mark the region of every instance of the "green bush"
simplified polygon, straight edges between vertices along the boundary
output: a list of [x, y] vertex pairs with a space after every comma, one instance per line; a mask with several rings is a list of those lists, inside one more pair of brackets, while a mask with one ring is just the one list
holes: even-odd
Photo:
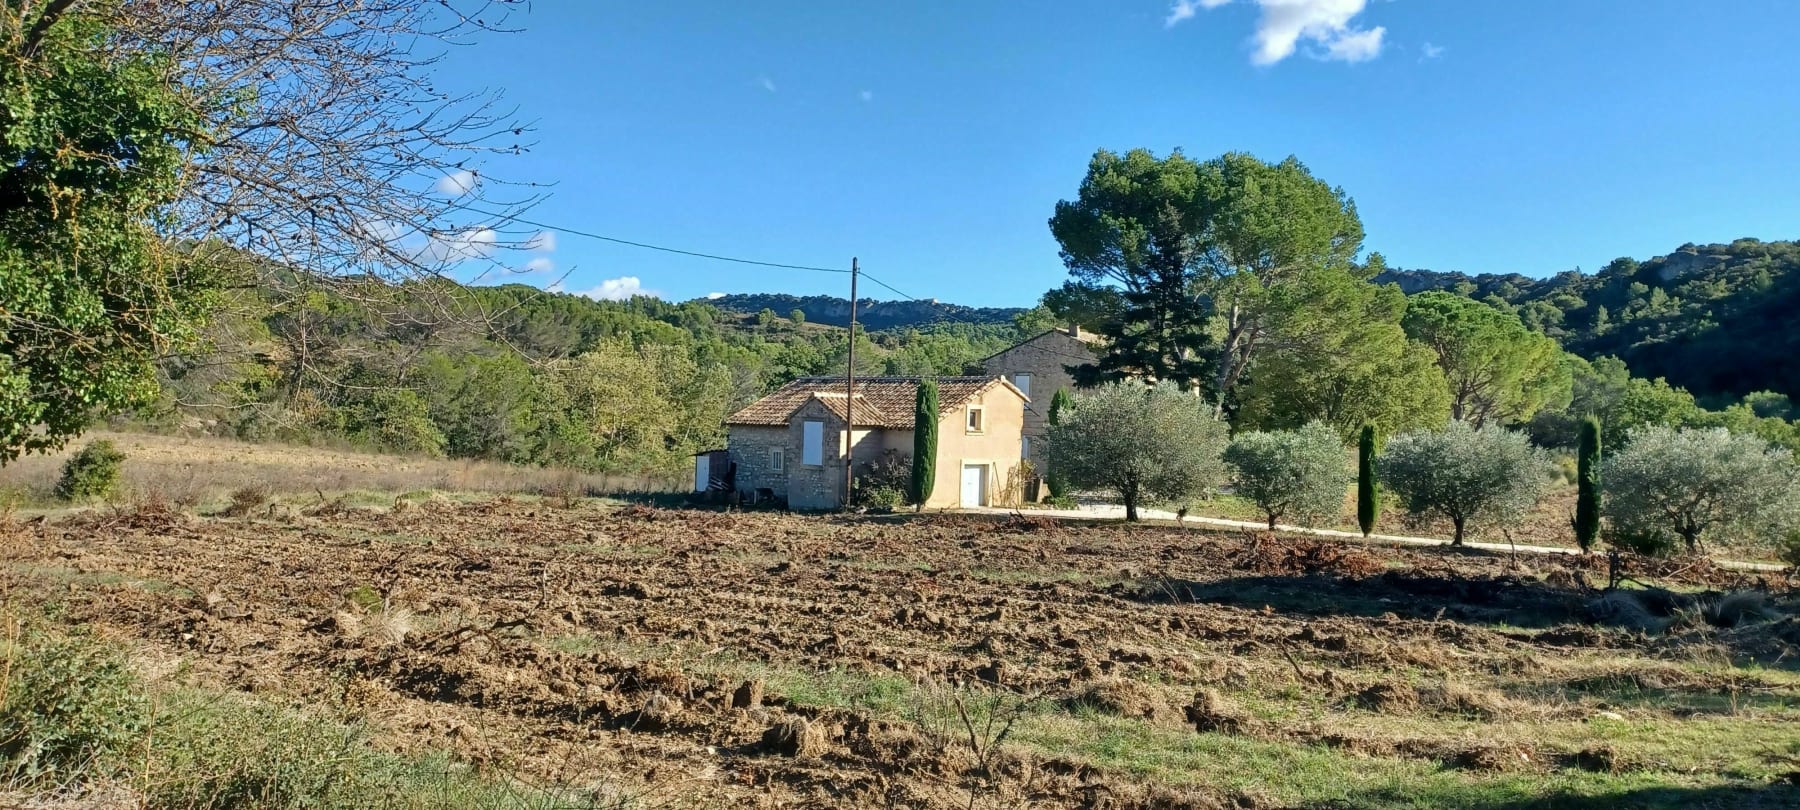
[[56, 496], [65, 500], [90, 500], [104, 498], [112, 494], [117, 487], [120, 477], [120, 468], [126, 456], [109, 440], [95, 440], [67, 460], [63, 466], [61, 477], [55, 489]]
[[1381, 508], [1381, 491], [1375, 465], [1379, 445], [1375, 425], [1365, 423], [1360, 430], [1358, 449], [1357, 498], [1357, 515], [1358, 525], [1365, 538], [1370, 536], [1378, 521]]
[[102, 646], [84, 638], [61, 636], [29, 626], [16, 640], [0, 641], [0, 689], [0, 782], [67, 784], [80, 778], [110, 776], [123, 765], [123, 756], [138, 742], [147, 724], [148, 702], [122, 660]]
[[915, 469], [912, 457], [901, 454], [893, 450], [887, 450], [880, 456], [859, 466], [859, 474], [855, 477], [852, 503], [858, 506], [885, 509], [897, 509], [909, 502], [909, 484]]
[[1484, 523], [1500, 527], [1515, 525], [1534, 508], [1548, 486], [1551, 463], [1546, 452], [1531, 445], [1527, 436], [1492, 425], [1476, 428], [1464, 421], [1453, 421], [1441, 431], [1408, 433], [1394, 438], [1377, 460], [1377, 470], [1383, 483], [1416, 518], [1429, 515], [1448, 519], [1454, 527], [1453, 545], [1463, 544], [1469, 524]]
[[1800, 570], [1800, 529], [1796, 529], [1787, 533], [1781, 544], [1779, 551], [1781, 560]]
[[1255, 503], [1266, 519], [1268, 527], [1272, 532], [1280, 519], [1289, 518], [1308, 525], [1333, 519], [1341, 511], [1349, 478], [1343, 445], [1337, 433], [1322, 423], [1313, 422], [1296, 431], [1249, 432], [1240, 434], [1224, 452], [1223, 459], [1233, 469], [1236, 494]]
[[1800, 469], [1790, 452], [1753, 435], [1732, 433], [1722, 428], [1698, 429], [1653, 426], [1632, 429], [1625, 447], [1605, 459], [1600, 479], [1606, 488], [1602, 509], [1611, 526], [1610, 543], [1648, 553], [1664, 553], [1682, 545], [1689, 553], [1700, 553], [1707, 543], [1723, 540], [1776, 543], [1800, 520]]

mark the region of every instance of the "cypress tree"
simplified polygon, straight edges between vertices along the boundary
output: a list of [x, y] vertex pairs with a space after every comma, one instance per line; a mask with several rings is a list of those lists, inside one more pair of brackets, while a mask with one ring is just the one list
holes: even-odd
[[[1074, 405], [1072, 397], [1065, 388], [1059, 388], [1052, 397], [1048, 414], [1049, 425], [1060, 425], [1065, 412]], [[1052, 498], [1059, 499], [1065, 497], [1068, 488], [1066, 478], [1059, 473], [1053, 459], [1046, 455], [1048, 466], [1045, 476], [1045, 482]], [[1055, 451], [1052, 446], [1052, 456]]]
[[1379, 516], [1379, 484], [1375, 476], [1376, 432], [1373, 425], [1365, 424], [1361, 430], [1358, 449], [1359, 457], [1357, 484], [1357, 515], [1359, 527], [1365, 539], [1371, 534]]
[[1578, 545], [1585, 553], [1592, 549], [1600, 529], [1599, 496], [1599, 474], [1601, 459], [1601, 426], [1597, 418], [1590, 416], [1582, 422], [1579, 435], [1578, 458], [1578, 499], [1573, 525]]
[[938, 393], [935, 381], [928, 378], [921, 380], [917, 388], [915, 407], [914, 449], [912, 463], [910, 488], [914, 503], [922, 508], [933, 492], [935, 481], [936, 454], [939, 430]]

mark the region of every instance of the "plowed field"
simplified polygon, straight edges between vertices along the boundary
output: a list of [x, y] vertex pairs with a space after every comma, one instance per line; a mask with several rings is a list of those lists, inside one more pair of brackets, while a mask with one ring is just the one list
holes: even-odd
[[365, 722], [381, 746], [403, 753], [434, 751], [541, 784], [612, 785], [644, 806], [697, 807], [1415, 807], [1800, 806], [1792, 781], [1800, 777], [1800, 621], [1786, 584], [1720, 571], [1702, 562], [1628, 565], [1633, 581], [1672, 589], [1601, 598], [1607, 562], [1390, 549], [1253, 535], [966, 516], [798, 516], [504, 500], [400, 502], [394, 509], [277, 508], [235, 518], [104, 512], [0, 529], [0, 583], [12, 603], [31, 602], [129, 647], [135, 666], [154, 677]]

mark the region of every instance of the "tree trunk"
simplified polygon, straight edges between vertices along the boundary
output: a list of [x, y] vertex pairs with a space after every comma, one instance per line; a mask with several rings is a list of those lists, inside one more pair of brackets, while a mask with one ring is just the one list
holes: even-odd
[[1464, 542], [1465, 527], [1466, 519], [1462, 518], [1453, 518], [1454, 532], [1451, 546], [1462, 546]]
[[1277, 515], [1270, 513], [1268, 516], [1267, 527], [1270, 532], [1275, 532], [1277, 525]]

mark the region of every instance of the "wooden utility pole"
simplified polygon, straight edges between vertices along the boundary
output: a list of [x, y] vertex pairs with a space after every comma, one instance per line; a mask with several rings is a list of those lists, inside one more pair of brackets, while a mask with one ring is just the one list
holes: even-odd
[[845, 420], [846, 424], [844, 458], [845, 466], [845, 480], [844, 507], [849, 508], [852, 504], [854, 477], [853, 459], [854, 439], [854, 377], [857, 295], [858, 260], [853, 256], [850, 274], [850, 307], [846, 375], [845, 379], [846, 395]]

